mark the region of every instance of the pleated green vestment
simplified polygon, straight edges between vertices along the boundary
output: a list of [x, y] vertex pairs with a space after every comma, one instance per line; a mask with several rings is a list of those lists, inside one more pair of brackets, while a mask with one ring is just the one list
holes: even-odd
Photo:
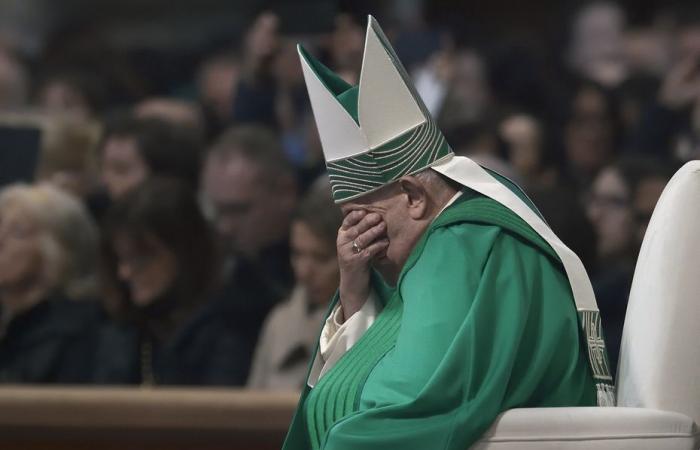
[[[465, 450], [480, 438], [501, 411], [518, 407], [595, 406], [596, 392], [583, 344], [574, 301], [564, 270], [551, 248], [520, 218], [498, 203], [467, 189], [459, 199], [437, 217], [414, 248], [401, 273], [396, 289], [388, 286], [374, 273], [372, 283], [383, 305], [382, 312], [357, 343], [322, 377], [313, 389], [305, 388], [284, 445], [283, 450]], [[331, 307], [339, 301], [336, 294]]]

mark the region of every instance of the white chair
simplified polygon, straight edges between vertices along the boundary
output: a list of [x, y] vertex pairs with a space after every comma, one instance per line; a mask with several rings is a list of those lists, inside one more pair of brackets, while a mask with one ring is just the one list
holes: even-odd
[[667, 185], [654, 211], [640, 251], [630, 295], [623, 334], [617, 385], [617, 407], [526, 408], [509, 410], [502, 414], [479, 442], [473, 446], [473, 450], [623, 449], [646, 450], [700, 450], [700, 344], [700, 161], [691, 161], [681, 168]]

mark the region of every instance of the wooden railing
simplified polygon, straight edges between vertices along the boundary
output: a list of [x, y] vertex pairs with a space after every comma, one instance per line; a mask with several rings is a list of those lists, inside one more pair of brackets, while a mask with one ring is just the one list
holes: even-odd
[[279, 449], [291, 419], [298, 397], [297, 393], [273, 393], [224, 389], [120, 388], [48, 387], [4, 386], [0, 388], [0, 447], [4, 450], [191, 450], [258, 450]]

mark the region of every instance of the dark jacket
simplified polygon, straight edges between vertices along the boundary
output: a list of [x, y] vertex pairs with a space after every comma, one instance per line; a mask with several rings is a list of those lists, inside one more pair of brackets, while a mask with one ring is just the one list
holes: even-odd
[[100, 330], [98, 358], [95, 373], [95, 382], [102, 384], [141, 384], [174, 385], [243, 385], [247, 377], [254, 344], [228, 326], [220, 302], [212, 301], [199, 307], [165, 339], [157, 339], [147, 327], [130, 324], [107, 323]]
[[70, 301], [59, 295], [54, 295], [13, 319], [0, 340], [0, 381], [10, 383], [77, 383], [88, 382], [91, 376], [95, 351], [95, 340], [99, 318], [99, 310], [96, 304], [89, 302]]
[[251, 261], [243, 258], [237, 258], [224, 277], [224, 281], [217, 293], [216, 297], [224, 310], [224, 314], [229, 327], [244, 336], [255, 345], [264, 321], [276, 304], [290, 295], [294, 279], [290, 263], [290, 251], [288, 242], [283, 242], [264, 250], [258, 262]]

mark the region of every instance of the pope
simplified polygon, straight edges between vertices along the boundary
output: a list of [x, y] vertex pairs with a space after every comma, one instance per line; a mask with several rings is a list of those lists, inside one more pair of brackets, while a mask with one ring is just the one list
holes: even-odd
[[284, 445], [285, 450], [466, 449], [476, 442], [502, 411], [518, 407], [614, 405], [614, 394], [598, 311], [589, 279], [579, 259], [557, 238], [522, 191], [514, 183], [464, 157], [455, 156], [421, 100], [377, 22], [370, 15], [359, 86], [350, 86], [299, 46], [302, 66], [323, 149], [334, 198], [345, 216], [337, 238], [341, 282], [330, 307], [300, 402]]

